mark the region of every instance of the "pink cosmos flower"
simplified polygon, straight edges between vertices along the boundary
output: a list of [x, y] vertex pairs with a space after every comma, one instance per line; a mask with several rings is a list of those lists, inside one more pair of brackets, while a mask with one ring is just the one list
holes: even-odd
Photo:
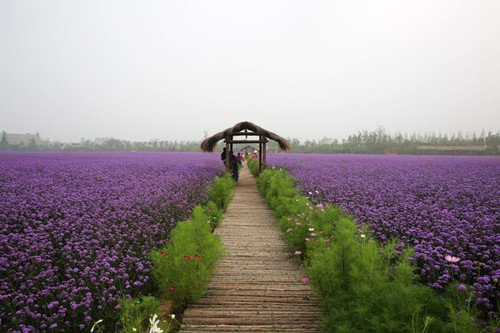
[[313, 237], [317, 236], [317, 234], [315, 233], [311, 233], [310, 236]]
[[450, 255], [446, 255], [445, 258], [445, 260], [449, 261], [447, 262], [455, 263], [460, 261], [460, 258], [459, 257], [455, 257]]
[[300, 255], [303, 253], [301, 251], [297, 250], [296, 252], [295, 250], [295, 255]]
[[194, 259], [200, 259], [200, 256], [197, 254], [195, 254], [194, 257]]
[[309, 238], [305, 238], [305, 241], [308, 242], [311, 240]]
[[287, 233], [291, 232], [293, 229], [292, 228], [288, 228], [287, 231]]
[[306, 284], [305, 283], [309, 282], [309, 279], [307, 278], [302, 278], [301, 282], [302, 280], [302, 283]]
[[184, 258], [186, 261], [191, 259], [190, 256], [185, 255]]

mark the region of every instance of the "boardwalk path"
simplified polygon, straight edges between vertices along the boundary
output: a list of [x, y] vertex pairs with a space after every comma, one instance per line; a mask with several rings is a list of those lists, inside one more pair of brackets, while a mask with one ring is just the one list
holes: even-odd
[[293, 256], [293, 252], [281, 238], [279, 229], [271, 211], [259, 194], [256, 185], [255, 179], [245, 166], [241, 171], [239, 183], [235, 189], [235, 195], [228, 208], [223, 221], [216, 230], [225, 246], [228, 254], [219, 262], [205, 297], [187, 307], [184, 313], [182, 332], [198, 332], [202, 331], [223, 332], [314, 332], [320, 330], [320, 309], [308, 284], [302, 284], [301, 279], [306, 276], [304, 271], [298, 267], [299, 263]]

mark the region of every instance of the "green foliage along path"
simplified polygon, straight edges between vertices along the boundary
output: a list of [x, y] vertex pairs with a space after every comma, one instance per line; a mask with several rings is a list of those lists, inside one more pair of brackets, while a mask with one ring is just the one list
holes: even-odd
[[205, 296], [199, 300], [189, 304], [184, 313], [182, 331], [187, 332], [211, 331], [222, 332], [312, 332], [321, 330], [319, 317], [321, 312], [306, 277], [306, 272], [299, 267], [299, 263], [290, 248], [280, 237], [280, 231], [271, 211], [258, 193], [255, 179], [245, 166], [241, 171], [239, 184], [235, 187], [235, 194], [220, 225], [215, 230], [225, 247], [227, 255], [218, 262], [215, 273]]

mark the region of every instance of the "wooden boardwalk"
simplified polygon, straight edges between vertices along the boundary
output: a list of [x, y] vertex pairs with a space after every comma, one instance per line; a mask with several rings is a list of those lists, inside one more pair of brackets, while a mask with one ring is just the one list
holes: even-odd
[[235, 189], [235, 195], [226, 212], [224, 219], [216, 230], [226, 248], [227, 256], [221, 259], [205, 296], [196, 302], [189, 304], [184, 314], [180, 332], [319, 332], [321, 324], [319, 318], [321, 310], [309, 284], [301, 281], [306, 276], [306, 272], [300, 268], [298, 260], [294, 258], [293, 251], [280, 237], [280, 231], [271, 211], [258, 192], [255, 179], [246, 167], [241, 170], [239, 183]]

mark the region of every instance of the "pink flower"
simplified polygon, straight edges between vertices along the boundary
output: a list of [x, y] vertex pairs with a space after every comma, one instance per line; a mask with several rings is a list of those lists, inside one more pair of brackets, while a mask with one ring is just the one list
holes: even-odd
[[293, 229], [292, 228], [288, 228], [287, 231], [287, 233], [291, 232]]
[[301, 251], [297, 250], [296, 252], [295, 250], [295, 255], [300, 255], [303, 253]]
[[171, 286], [169, 290], [172, 294], [175, 290], [174, 286]]
[[317, 236], [317, 234], [315, 233], [311, 233], [310, 236], [313, 237]]
[[185, 255], [184, 258], [186, 261], [190, 260], [191, 259], [190, 256]]
[[305, 283], [309, 282], [309, 279], [307, 278], [302, 278], [301, 282], [302, 280], [302, 283], [306, 284]]
[[308, 242], [311, 240], [309, 238], [305, 238], [305, 241]]
[[195, 254], [194, 257], [194, 259], [200, 259], [200, 256], [197, 254]]
[[169, 254], [165, 252], [161, 252], [162, 257], [163, 256], [167, 256]]
[[445, 258], [445, 260], [449, 261], [447, 262], [455, 263], [460, 261], [460, 258], [459, 257], [455, 257], [450, 255], [446, 255]]
[[299, 222], [294, 223], [297, 225], [301, 225], [301, 223]]

